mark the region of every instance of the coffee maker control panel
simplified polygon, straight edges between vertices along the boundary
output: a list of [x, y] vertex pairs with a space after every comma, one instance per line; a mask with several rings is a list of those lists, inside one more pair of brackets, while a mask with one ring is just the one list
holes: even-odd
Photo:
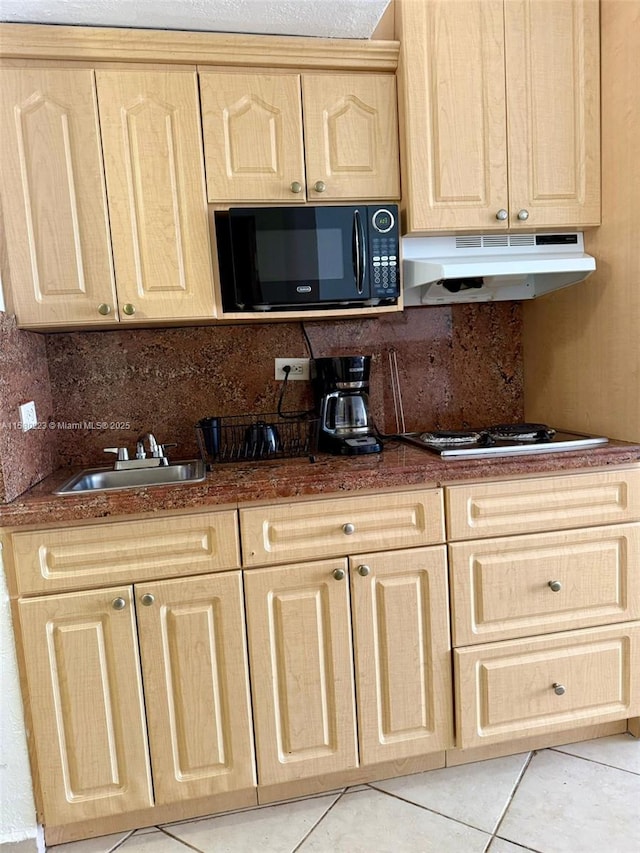
[[388, 298], [396, 297], [399, 293], [399, 234], [396, 218], [392, 212], [386, 208], [370, 209], [369, 236], [372, 269], [371, 284], [371, 296], [375, 298]]

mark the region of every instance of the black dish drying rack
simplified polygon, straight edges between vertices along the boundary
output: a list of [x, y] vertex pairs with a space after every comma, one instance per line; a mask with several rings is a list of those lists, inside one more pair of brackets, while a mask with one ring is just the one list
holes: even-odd
[[276, 413], [262, 413], [258, 415], [245, 415], [203, 418], [195, 426], [196, 437], [202, 460], [210, 471], [215, 463], [254, 461], [308, 456], [314, 462], [317, 449], [319, 418], [306, 415], [285, 418]]

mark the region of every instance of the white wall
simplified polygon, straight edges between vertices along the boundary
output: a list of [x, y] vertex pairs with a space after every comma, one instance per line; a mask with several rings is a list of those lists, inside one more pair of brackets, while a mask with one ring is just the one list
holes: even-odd
[[81, 24], [94, 26], [151, 27], [158, 29], [171, 29], [310, 36], [336, 37], [366, 39], [370, 37], [388, 4], [388, 0], [178, 0], [122, 0], [118, 3], [110, 0], [0, 0], [0, 15], [4, 21], [52, 24]]
[[0, 844], [34, 838], [33, 850], [36, 850], [37, 827], [26, 741], [23, 711], [18, 676], [9, 600], [0, 550], [0, 767]]

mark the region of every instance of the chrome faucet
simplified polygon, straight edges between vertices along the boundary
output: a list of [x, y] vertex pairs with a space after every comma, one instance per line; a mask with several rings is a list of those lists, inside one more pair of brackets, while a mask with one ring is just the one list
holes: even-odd
[[148, 432], [137, 438], [135, 458], [129, 460], [128, 449], [123, 447], [105, 448], [104, 452], [115, 453], [117, 457], [113, 470], [121, 470], [127, 468], [158, 467], [168, 466], [169, 462], [165, 452], [168, 447], [176, 447], [175, 443], [163, 445], [158, 443], [153, 433]]
[[163, 447], [159, 445], [153, 433], [149, 432], [139, 437], [136, 444], [136, 459], [145, 459], [147, 454], [145, 450], [145, 441], [148, 441], [148, 450], [150, 458], [160, 458], [164, 456]]

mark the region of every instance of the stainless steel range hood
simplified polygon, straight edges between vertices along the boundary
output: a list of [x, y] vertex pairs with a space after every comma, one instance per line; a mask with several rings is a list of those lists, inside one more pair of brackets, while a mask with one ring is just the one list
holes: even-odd
[[583, 235], [577, 231], [550, 234], [495, 234], [421, 238], [403, 237], [403, 282], [405, 306], [429, 305], [531, 299], [584, 280], [596, 268], [595, 259], [584, 252]]

